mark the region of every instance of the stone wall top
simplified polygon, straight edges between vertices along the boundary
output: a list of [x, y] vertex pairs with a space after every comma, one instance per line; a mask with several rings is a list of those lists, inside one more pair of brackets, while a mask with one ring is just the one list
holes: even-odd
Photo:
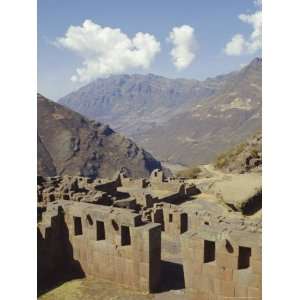
[[120, 224], [131, 226], [138, 226], [143, 224], [141, 219], [141, 215], [137, 214], [133, 210], [121, 208], [105, 206], [103, 205], [95, 205], [87, 203], [81, 202], [77, 202], [65, 200], [57, 201], [50, 203], [47, 207], [47, 211], [50, 210], [57, 209], [61, 206], [65, 212], [72, 215], [77, 216], [85, 216], [89, 215], [94, 218], [101, 220], [105, 220], [109, 219], [114, 220]]

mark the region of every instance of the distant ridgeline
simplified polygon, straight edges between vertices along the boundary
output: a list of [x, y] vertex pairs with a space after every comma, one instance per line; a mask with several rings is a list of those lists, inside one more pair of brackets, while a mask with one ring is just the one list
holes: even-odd
[[140, 145], [151, 152], [162, 161], [174, 163], [179, 163], [192, 166], [211, 162], [221, 153], [244, 140], [250, 135], [261, 129], [261, 86], [262, 62], [261, 58], [255, 58], [250, 64], [239, 70], [231, 73], [202, 81], [181, 79], [170, 79], [152, 74], [144, 75], [118, 75], [103, 79], [98, 79], [60, 99], [60, 103], [90, 118], [110, 124], [113, 128], [130, 137]]

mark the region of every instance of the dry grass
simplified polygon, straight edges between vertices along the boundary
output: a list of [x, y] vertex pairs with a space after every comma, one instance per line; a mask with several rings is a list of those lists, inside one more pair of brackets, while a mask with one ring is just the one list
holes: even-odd
[[149, 300], [153, 299], [153, 295], [148, 295], [130, 290], [130, 289], [123, 288], [112, 283], [107, 282], [103, 281], [93, 278], [85, 278], [83, 279], [78, 279], [67, 282], [54, 289], [43, 295], [38, 298], [40, 300], [106, 300]]
[[217, 168], [223, 168], [229, 165], [230, 161], [234, 160], [239, 154], [243, 152], [247, 145], [246, 143], [242, 143], [230, 150], [221, 154], [218, 156], [214, 165]]
[[198, 167], [193, 167], [191, 168], [190, 168], [183, 170], [178, 171], [176, 174], [177, 177], [182, 177], [192, 179], [196, 179], [198, 175], [201, 171], [202, 170]]

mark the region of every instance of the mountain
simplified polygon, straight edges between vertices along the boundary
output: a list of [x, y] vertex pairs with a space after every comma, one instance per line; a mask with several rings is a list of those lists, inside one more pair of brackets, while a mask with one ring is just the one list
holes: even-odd
[[71, 175], [79, 175], [91, 177], [109, 177], [113, 175], [122, 168], [125, 168], [131, 176], [136, 177], [148, 176], [152, 170], [161, 167], [160, 162], [153, 158], [150, 154], [130, 140], [112, 130], [109, 126], [93, 121], [91, 121], [79, 114], [57, 103], [53, 102], [38, 94], [37, 98], [38, 116], [38, 135], [37, 139], [38, 147], [38, 175], [49, 176], [62, 175], [66, 174]]
[[227, 78], [223, 87], [214, 93], [214, 95], [203, 100], [190, 102], [187, 110], [174, 116], [165, 123], [133, 137], [133, 139], [153, 153], [161, 160], [189, 165], [203, 164], [208, 163], [215, 159], [217, 155], [231, 148], [235, 145], [243, 141], [250, 135], [261, 129], [261, 96], [262, 90], [261, 85], [262, 63], [261, 59], [255, 59], [246, 67]]
[[204, 81], [181, 79], [170, 79], [151, 74], [147, 75], [126, 75], [112, 76], [106, 79], [99, 79], [60, 99], [59, 102], [89, 117], [97, 120], [101, 119], [110, 124], [119, 131], [129, 136], [152, 153], [161, 160], [168, 162], [192, 165], [207, 163], [215, 159], [218, 154], [230, 148], [243, 140], [261, 128], [261, 74], [262, 62], [261, 58], [256, 58], [249, 65], [238, 71], [208, 79]]
[[98, 79], [70, 94], [58, 100], [58, 102], [92, 119], [99, 120], [109, 124], [115, 129], [123, 133], [128, 136], [133, 136], [165, 122], [178, 113], [184, 110], [189, 101], [197, 100], [198, 101], [214, 94], [221, 86], [222, 80], [209, 80], [202, 82], [196, 80], [176, 79], [170, 79], [152, 74], [144, 75], [133, 74], [135, 75], [115, 75], [108, 78]]

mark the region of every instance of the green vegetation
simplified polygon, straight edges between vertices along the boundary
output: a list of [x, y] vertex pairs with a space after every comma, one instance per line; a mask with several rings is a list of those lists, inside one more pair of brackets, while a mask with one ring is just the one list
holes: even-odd
[[181, 177], [193, 179], [197, 178], [197, 176], [201, 171], [202, 170], [198, 167], [192, 167], [187, 169], [179, 171], [178, 171], [176, 175], [177, 177]]

